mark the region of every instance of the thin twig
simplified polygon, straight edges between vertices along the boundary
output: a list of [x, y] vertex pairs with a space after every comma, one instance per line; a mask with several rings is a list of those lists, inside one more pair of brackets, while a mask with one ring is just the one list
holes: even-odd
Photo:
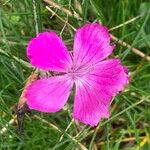
[[76, 12], [74, 10], [74, 13], [73, 13], [69, 10], [65, 8], [64, 8], [52, 0], [42, 0], [45, 2], [49, 5], [54, 7], [55, 8], [56, 8], [62, 11], [68, 15], [69, 16], [74, 17], [79, 20], [82, 20]]
[[139, 50], [135, 48], [123, 41], [118, 39], [118, 38], [111, 34], [111, 36], [112, 40], [113, 40], [125, 47], [129, 48], [130, 49], [136, 54], [143, 58], [144, 58], [149, 61], [150, 61], [150, 56], [148, 56]]
[[55, 14], [57, 13], [53, 11], [50, 7], [46, 6], [46, 9], [49, 11], [61, 20], [61, 21], [65, 23], [69, 26], [75, 31], [77, 30], [69, 23], [65, 20], [61, 18], [58, 14]]
[[[63, 27], [59, 35], [60, 35], [61, 38], [63, 32], [66, 27], [68, 20], [68, 15], [67, 13], [66, 22]], [[68, 8], [70, 11], [71, 4], [71, 0], [69, 0], [69, 8]]]

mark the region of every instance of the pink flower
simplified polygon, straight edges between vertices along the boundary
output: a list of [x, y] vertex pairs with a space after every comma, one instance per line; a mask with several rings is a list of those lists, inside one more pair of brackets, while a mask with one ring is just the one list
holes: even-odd
[[75, 99], [73, 109], [73, 117], [79, 120], [83, 123], [93, 126], [97, 125], [101, 118], [109, 118], [109, 106], [113, 97], [120, 91], [124, 90], [124, 86], [128, 83], [128, 77], [126, 69], [121, 63], [119, 59], [113, 59], [103, 60], [107, 58], [112, 52], [115, 47], [110, 45], [110, 36], [107, 28], [97, 23], [89, 23], [78, 29], [75, 35], [73, 50], [73, 55], [70, 54], [62, 40], [53, 32], [45, 32], [41, 33], [35, 38], [31, 39], [28, 45], [27, 50], [27, 55], [30, 60], [32, 65], [36, 67], [41, 69], [50, 71], [59, 72], [59, 75], [51, 77], [38, 80], [34, 82], [27, 88], [26, 95], [27, 103], [30, 109], [37, 110], [43, 112], [51, 112], [51, 113], [59, 111], [64, 106], [67, 101], [70, 94], [72, 88], [75, 86]]

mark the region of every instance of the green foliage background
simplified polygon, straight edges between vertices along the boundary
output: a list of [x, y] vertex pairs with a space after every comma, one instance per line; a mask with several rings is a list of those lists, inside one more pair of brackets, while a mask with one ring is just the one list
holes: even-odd
[[[27, 114], [24, 121], [25, 128], [24, 135], [18, 135], [16, 131], [16, 125], [14, 124], [7, 125], [13, 117], [12, 108], [18, 101], [26, 81], [33, 69], [28, 62], [26, 55], [26, 43], [39, 32], [52, 30], [58, 33], [63, 39], [72, 51], [73, 36], [74, 32], [70, 25], [77, 28], [88, 22], [100, 22], [105, 25], [111, 30], [110, 33], [134, 47], [135, 47], [147, 55], [150, 55], [150, 2], [147, 0], [74, 0], [55, 0], [56, 3], [61, 6], [60, 10], [50, 6], [51, 11], [56, 12], [54, 14], [46, 9], [47, 2], [45, 3], [41, 0], [0, 0], [0, 132], [0, 150], [75, 150], [79, 149], [83, 150], [87, 149], [92, 150], [120, 150], [124, 149], [131, 150], [150, 150], [150, 65], [150, 61], [135, 54], [132, 50], [121, 45], [115, 42], [117, 46], [113, 57], [120, 57], [124, 65], [128, 66], [131, 74], [131, 81], [124, 92], [119, 94], [114, 100], [110, 108], [111, 116], [108, 120], [102, 120], [96, 129], [77, 122], [72, 121], [72, 110], [73, 98], [71, 97], [69, 102], [62, 111], [54, 114], [45, 114], [38, 112], [32, 111], [32, 114]], [[61, 10], [64, 8], [74, 13], [78, 14], [79, 17], [73, 16], [69, 16]], [[2, 133], [4, 126], [7, 130]], [[132, 20], [127, 24], [124, 23], [129, 20]], [[121, 23], [121, 27], [116, 27]]]

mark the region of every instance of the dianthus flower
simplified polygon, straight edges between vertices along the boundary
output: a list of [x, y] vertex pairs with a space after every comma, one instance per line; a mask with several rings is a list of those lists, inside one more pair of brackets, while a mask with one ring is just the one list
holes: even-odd
[[51, 71], [55, 72], [55, 76], [53, 76], [35, 81], [27, 88], [25, 96], [27, 100], [27, 103], [30, 109], [38, 110], [42, 112], [53, 113], [61, 110], [66, 103], [69, 97], [72, 88], [75, 86], [75, 95], [73, 109], [73, 117], [83, 123], [93, 126], [97, 125], [101, 118], [109, 118], [109, 108], [112, 98], [117, 95], [118, 92], [123, 90], [125, 85], [128, 83], [128, 79], [127, 68], [122, 65], [119, 59], [106, 59], [112, 52], [115, 46], [110, 44], [110, 35], [107, 28], [97, 23], [90, 23], [85, 25], [77, 30], [75, 35], [73, 49], [73, 54], [70, 53], [65, 45], [55, 32], [45, 32], [41, 33], [36, 37], [32, 39], [28, 44], [27, 51], [27, 55], [30, 60], [32, 65], [36, 67], [47, 71]]

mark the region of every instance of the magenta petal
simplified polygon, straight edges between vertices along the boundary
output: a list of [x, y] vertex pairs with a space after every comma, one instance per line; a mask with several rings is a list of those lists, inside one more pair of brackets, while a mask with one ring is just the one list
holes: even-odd
[[109, 116], [109, 107], [112, 99], [118, 92], [123, 90], [125, 85], [128, 83], [128, 76], [120, 62], [118, 59], [112, 59], [104, 61], [103, 61], [94, 66], [91, 71], [80, 79], [76, 81], [76, 91], [74, 107], [74, 118], [79, 120], [84, 123], [92, 126], [96, 126], [102, 117], [103, 118], [108, 118]]
[[93, 126], [96, 126], [102, 117], [108, 118], [109, 116], [109, 112], [107, 106], [105, 106], [102, 102], [102, 98], [100, 98], [100, 95], [98, 90], [92, 87], [85, 83], [79, 82], [80, 83], [76, 83], [76, 90], [74, 106], [73, 115], [74, 118], [85, 124]]
[[46, 112], [56, 112], [60, 110], [65, 104], [69, 96], [71, 88], [72, 88], [73, 84], [73, 82], [68, 77], [64, 76], [55, 76], [57, 77], [52, 77], [45, 79], [41, 79], [34, 82], [28, 87], [26, 92], [25, 96], [27, 100], [27, 103], [30, 109], [39, 110], [37, 111]]
[[72, 61], [69, 52], [68, 52], [66, 47], [62, 40], [58, 37], [56, 33], [52, 32], [42, 32], [44, 33], [40, 33], [36, 38], [31, 39], [31, 40], [28, 44], [27, 51], [27, 55], [30, 60], [32, 65], [41, 69], [55, 71], [64, 72], [69, 69]]
[[114, 46], [110, 46], [110, 36], [107, 28], [97, 23], [91, 23], [85, 25], [79, 29], [77, 31], [75, 36], [74, 47], [74, 63], [77, 67], [85, 65], [92, 64], [104, 59], [105, 58], [113, 52]]

